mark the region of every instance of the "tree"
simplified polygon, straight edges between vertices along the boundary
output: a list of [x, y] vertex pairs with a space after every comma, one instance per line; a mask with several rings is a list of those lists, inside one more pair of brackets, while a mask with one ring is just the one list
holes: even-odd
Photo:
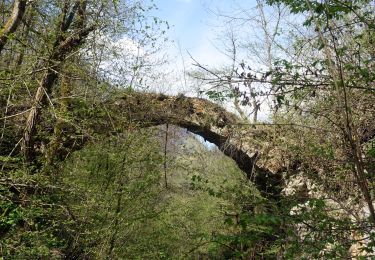
[[[32, 159], [33, 155], [32, 156], [33, 138], [35, 128], [38, 123], [40, 111], [40, 105], [45, 106], [47, 101], [47, 96], [51, 95], [52, 91], [52, 87], [57, 79], [60, 63], [73, 51], [80, 45], [90, 32], [94, 30], [94, 25], [87, 25], [86, 19], [87, 13], [86, 15], [87, 1], [78, 1], [72, 6], [70, 6], [69, 1], [66, 1], [60, 14], [61, 20], [58, 22], [56, 35], [54, 40], [52, 52], [50, 56], [47, 60], [46, 66], [47, 70], [41, 80], [40, 85], [37, 90], [33, 102], [34, 104], [29, 113], [26, 124], [23, 136], [22, 149], [26, 160]], [[69, 35], [68, 32], [73, 23], [75, 23], [76, 27]]]
[[[95, 70], [92, 57], [85, 52], [88, 45], [99, 40], [94, 35], [105, 35], [113, 40], [121, 36], [125, 37], [136, 36], [147, 38], [148, 29], [136, 27], [143, 22], [148, 22], [143, 13], [150, 9], [146, 4], [136, 1], [130, 3], [126, 1], [54, 1], [47, 0], [29, 2], [23, 16], [19, 21], [17, 30], [13, 30], [6, 38], [7, 44], [0, 56], [0, 84], [1, 122], [0, 174], [1, 178], [0, 228], [1, 244], [0, 255], [15, 255], [22, 258], [53, 257], [61, 257], [62, 249], [67, 246], [64, 234], [70, 233], [58, 224], [61, 216], [58, 209], [64, 205], [56, 191], [60, 185], [54, 180], [60, 170], [59, 166], [74, 149], [82, 148], [82, 143], [87, 143], [88, 139], [95, 140], [94, 136], [89, 132], [92, 126], [99, 123], [90, 118], [86, 121], [80, 123], [78, 114], [91, 113], [94, 106], [100, 104], [96, 111], [102, 121], [110, 122], [110, 115], [101, 101], [113, 93], [116, 87], [109, 85], [110, 79]], [[3, 1], [4, 10], [8, 3]], [[19, 152], [22, 145], [23, 155]], [[98, 48], [93, 51], [102, 52]]]
[[[139, 92], [133, 89], [143, 86], [141, 80], [152, 66], [140, 53], [143, 45], [155, 43], [155, 36], [147, 32], [159, 27], [159, 20], [148, 20], [143, 13], [149, 9], [141, 1], [46, 1], [32, 2], [26, 9], [17, 29], [12, 32], [0, 56], [0, 95], [2, 128], [0, 157], [1, 167], [0, 235], [1, 255], [23, 258], [55, 258], [89, 256], [105, 258], [134, 258], [140, 255], [149, 258], [172, 256], [174, 247], [189, 256], [196, 251], [198, 256], [258, 258], [346, 258], [354, 256], [372, 256], [374, 241], [373, 183], [374, 159], [374, 112], [374, 104], [373, 47], [374, 19], [371, 1], [268, 1], [278, 12], [287, 6], [292, 13], [304, 18], [304, 29], [290, 27], [288, 50], [277, 45], [278, 25], [271, 31], [263, 2], [257, 2], [264, 39], [268, 40], [264, 70], [248, 68], [249, 62], [238, 59], [238, 37], [232, 29], [229, 36], [231, 62], [228, 70], [214, 70], [198, 65], [212, 77], [208, 81], [215, 89], [206, 94], [220, 101], [231, 98], [237, 103], [253, 101], [256, 113], [259, 98], [273, 96], [277, 106], [271, 123], [248, 122], [205, 99]], [[169, 190], [160, 187], [161, 161], [167, 167], [172, 167], [161, 153], [167, 151], [149, 135], [141, 135], [142, 129], [164, 124], [183, 127], [217, 145], [221, 152], [233, 159], [245, 174], [238, 185], [228, 186], [217, 184], [220, 178], [211, 180], [205, 172], [239, 171], [221, 164], [213, 165], [201, 158], [217, 158], [207, 150], [189, 159], [177, 153], [166, 153], [176, 159], [173, 170], [185, 169], [192, 178], [191, 185], [181, 185], [185, 191], [195, 192], [199, 200], [185, 210], [183, 202], [191, 198], [186, 194], [174, 199], [176, 215], [167, 211], [159, 212], [166, 191], [180, 187], [176, 178], [168, 181]], [[136, 44], [137, 53], [130, 57], [131, 62], [113, 61], [119, 65], [115, 75], [110, 75], [104, 67], [113, 58], [118, 58], [116, 45], [121, 37], [129, 44]], [[225, 223], [209, 222], [221, 230], [210, 235], [210, 229], [200, 228], [208, 211], [220, 202], [226, 203], [222, 214], [216, 214], [218, 221], [225, 219]], [[175, 225], [184, 235], [175, 235], [171, 248], [167, 236]], [[145, 250], [149, 235], [154, 238], [160, 235], [165, 239], [152, 241], [153, 250]], [[181, 221], [174, 219], [185, 212], [190, 214]], [[130, 242], [126, 250], [120, 245], [125, 240]], [[126, 89], [116, 86], [115, 82], [124, 82]], [[158, 231], [143, 226], [150, 222]], [[162, 215], [164, 223], [154, 221]], [[139, 206], [133, 210], [130, 201]], [[104, 197], [105, 202], [97, 203], [100, 197]], [[156, 27], [147, 27], [150, 22]]]
[[[360, 201], [366, 205], [369, 213], [355, 216], [355, 220], [349, 220], [360, 232], [362, 237], [373, 236], [369, 227], [374, 225], [374, 212], [373, 199], [371, 193], [373, 179], [367, 173], [372, 171], [373, 159], [368, 155], [368, 150], [364, 144], [368, 135], [373, 136], [373, 130], [367, 123], [373, 117], [363, 112], [364, 107], [371, 110], [373, 102], [373, 77], [366, 73], [372, 68], [374, 64], [370, 57], [373, 50], [373, 43], [367, 40], [373, 36], [373, 15], [369, 10], [373, 8], [370, 1], [326, 1], [322, 3], [314, 1], [268, 1], [274, 3], [283, 3], [290, 7], [292, 12], [306, 15], [305, 25], [309, 30], [309, 34], [297, 38], [295, 56], [293, 60], [280, 60], [276, 65], [277, 70], [272, 72], [275, 85], [281, 90], [278, 94], [279, 102], [285, 109], [284, 115], [300, 112], [302, 116], [286, 117], [290, 120], [300, 122], [304, 125], [313, 124], [329, 130], [316, 132], [304, 131], [307, 138], [301, 138], [299, 134], [294, 137], [310, 149], [304, 148], [298, 145], [294, 145], [297, 150], [298, 161], [302, 162], [302, 169], [312, 172], [308, 176], [317, 183], [321, 193], [316, 193], [311, 197], [321, 199], [324, 195], [335, 198], [333, 201], [325, 200], [321, 209], [327, 212], [324, 219], [337, 218], [336, 214], [332, 212], [333, 205], [350, 215], [352, 210], [360, 210], [364, 206], [350, 205], [348, 198], [356, 198], [361, 197]], [[354, 247], [358, 238], [358, 233], [349, 241], [338, 243], [340, 234], [336, 234], [335, 239], [336, 243], [344, 247], [346, 243]], [[330, 242], [326, 241], [319, 246], [318, 254], [323, 254]], [[330, 220], [335, 225], [342, 225], [342, 229], [347, 231], [352, 229], [347, 225], [336, 220]], [[372, 252], [372, 242], [362, 244], [362, 251]], [[306, 226], [306, 230], [313, 230], [317, 225]], [[340, 246], [331, 250], [336, 253], [340, 251]], [[342, 253], [352, 250], [347, 246]], [[317, 230], [325, 232], [325, 228]], [[340, 220], [346, 219], [341, 215]], [[353, 254], [362, 254], [358, 251]], [[320, 243], [313, 240], [316, 245]], [[320, 140], [318, 145], [315, 140]], [[334, 132], [330, 133], [333, 128]]]
[[[369, 147], [374, 135], [374, 128], [368, 124], [373, 120], [373, 115], [364, 111], [373, 111], [373, 85], [374, 79], [369, 72], [373, 70], [373, 41], [374, 25], [373, 6], [371, 1], [266, 1], [278, 8], [289, 8], [290, 12], [304, 18], [303, 29], [296, 27], [290, 27], [289, 49], [280, 48], [281, 52], [268, 70], [240, 74], [235, 77], [229, 72], [221, 74], [202, 66], [210, 75], [209, 82], [215, 86], [228, 83], [228, 79], [233, 82], [268, 85], [271, 91], [265, 91], [261, 88], [254, 88], [254, 97], [273, 96], [278, 110], [271, 124], [280, 129], [274, 132], [278, 134], [261, 144], [270, 147], [263, 150], [268, 151], [260, 154], [258, 160], [263, 160], [267, 157], [285, 167], [284, 200], [285, 211], [281, 211], [282, 217], [287, 219], [284, 230], [305, 230], [295, 234], [296, 241], [309, 241], [305, 254], [291, 250], [293, 243], [288, 243], [293, 236], [282, 235], [280, 250], [286, 255], [319, 257], [323, 255], [329, 257], [338, 254], [346, 258], [349, 251], [360, 256], [365, 251], [372, 253], [372, 242], [364, 243], [359, 251], [352, 251], [358, 241], [373, 236], [371, 228], [374, 224], [374, 211], [372, 189], [373, 178], [372, 174], [374, 162]], [[227, 92], [207, 93], [214, 98], [232, 98]], [[324, 234], [330, 234], [330, 240], [319, 240]], [[359, 201], [359, 205], [354, 205], [349, 201], [354, 198]], [[238, 68], [246, 68], [248, 62], [243, 62]], [[292, 182], [297, 182], [299, 187], [291, 187]], [[364, 204], [369, 212], [364, 214]], [[356, 211], [362, 211], [361, 215], [352, 213]], [[319, 227], [321, 221], [326, 224]], [[306, 210], [312, 215], [305, 215]], [[296, 207], [303, 211], [295, 211]]]
[[[69, 208], [69, 213], [66, 217], [71, 220], [73, 224], [66, 223], [78, 235], [68, 243], [69, 247], [65, 249], [67, 257], [121, 258], [126, 258], [133, 253], [128, 249], [134, 246], [134, 241], [141, 240], [138, 233], [142, 230], [146, 221], [156, 220], [163, 207], [160, 200], [161, 184], [161, 167], [162, 157], [156, 140], [152, 137], [153, 131], [143, 131], [143, 133], [134, 131], [104, 141], [100, 144], [96, 143], [76, 153], [64, 167], [64, 174], [60, 177], [66, 190], [72, 190], [65, 195], [62, 193]], [[145, 138], [149, 142], [144, 142]]]
[[11, 14], [1, 30], [0, 31], [0, 54], [3, 49], [6, 43], [11, 36], [11, 34], [15, 32], [16, 31], [25, 12], [26, 7], [27, 3], [27, 0], [15, 0], [13, 6], [13, 8]]
[[[336, 1], [329, 1], [322, 4], [308, 1], [296, 2], [292, 2], [287, 3], [293, 12], [308, 12], [308, 17], [304, 24], [308, 26], [314, 26], [318, 38], [317, 42], [322, 55], [316, 59], [312, 59], [312, 64], [318, 64], [322, 65], [321, 74], [327, 73], [326, 83], [323, 85], [328, 85], [329, 94], [337, 104], [338, 120], [335, 126], [341, 129], [341, 136], [344, 141], [343, 148], [347, 154], [347, 160], [353, 165], [353, 173], [356, 179], [369, 208], [371, 221], [375, 224], [375, 213], [372, 199], [368, 187], [368, 181], [365, 176], [365, 165], [363, 161], [364, 156], [361, 144], [361, 120], [358, 120], [353, 104], [353, 100], [362, 95], [361, 102], [366, 102], [367, 91], [371, 91], [371, 85], [372, 77], [366, 73], [373, 65], [368, 54], [372, 52], [371, 42], [367, 42], [367, 37], [371, 37], [373, 33], [372, 15], [367, 10], [371, 1], [365, 1], [353, 3], [344, 1], [339, 3]], [[291, 75], [299, 79], [297, 72], [295, 72]], [[306, 73], [310, 68], [302, 68]], [[363, 27], [363, 30], [355, 28], [357, 26]], [[372, 93], [368, 98], [372, 99]], [[293, 64], [286, 64], [293, 67]], [[359, 47], [354, 50], [355, 46]], [[317, 86], [318, 91], [320, 86]], [[365, 91], [357, 90], [361, 89]]]
[[[220, 20], [223, 25], [224, 29], [220, 38], [222, 47], [217, 47], [222, 53], [231, 59], [231, 65], [223, 69], [211, 68], [201, 65], [197, 60], [195, 64], [202, 75], [195, 75], [202, 81], [208, 83], [207, 88], [200, 91], [210, 98], [222, 101], [225, 100], [232, 100], [236, 110], [244, 120], [249, 120], [251, 115], [251, 122], [258, 123], [259, 112], [262, 108], [266, 110], [277, 110], [276, 100], [273, 87], [266, 81], [271, 81], [270, 76], [272, 75], [265, 73], [272, 70], [276, 59], [284, 55], [283, 52], [286, 44], [281, 33], [288, 25], [286, 8], [281, 6], [267, 6], [264, 1], [258, 0], [255, 7], [242, 6], [237, 3], [234, 10], [219, 11], [215, 14]], [[269, 103], [270, 96], [274, 104]], [[269, 113], [265, 111], [263, 114]]]

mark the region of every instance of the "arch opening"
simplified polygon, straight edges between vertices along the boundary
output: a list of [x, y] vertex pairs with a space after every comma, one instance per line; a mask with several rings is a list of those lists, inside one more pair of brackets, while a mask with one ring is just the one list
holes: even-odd
[[262, 168], [257, 165], [258, 152], [237, 141], [234, 134], [241, 121], [238, 117], [216, 104], [204, 99], [181, 96], [168, 96], [161, 94], [131, 92], [127, 92], [112, 103], [114, 111], [123, 112], [118, 114], [120, 120], [126, 118], [130, 121], [137, 123], [142, 127], [158, 126], [165, 124], [171, 124], [186, 129], [190, 132], [199, 136], [211, 143], [216, 145], [220, 151], [235, 161], [238, 166], [246, 175], [248, 179], [254, 183], [263, 196], [278, 200], [280, 196], [282, 179], [280, 173], [274, 173], [267, 169]]

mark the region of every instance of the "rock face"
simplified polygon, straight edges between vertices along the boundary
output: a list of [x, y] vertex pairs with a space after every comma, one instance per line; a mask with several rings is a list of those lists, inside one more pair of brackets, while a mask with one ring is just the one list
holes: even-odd
[[[223, 153], [233, 159], [241, 170], [245, 172], [249, 180], [253, 182], [261, 193], [268, 198], [277, 199], [280, 195], [281, 174], [276, 171], [271, 171], [263, 165], [257, 163], [261, 155], [256, 146], [251, 146], [251, 142], [246, 141], [254, 135], [254, 130], [243, 128], [244, 123], [235, 115], [227, 111], [218, 105], [204, 99], [181, 96], [168, 96], [160, 94], [143, 93], [135, 92], [127, 92], [113, 101], [112, 108], [128, 120], [135, 122], [145, 127], [159, 125], [169, 123], [184, 128], [193, 133], [216, 145]], [[263, 133], [256, 132], [258, 135]]]

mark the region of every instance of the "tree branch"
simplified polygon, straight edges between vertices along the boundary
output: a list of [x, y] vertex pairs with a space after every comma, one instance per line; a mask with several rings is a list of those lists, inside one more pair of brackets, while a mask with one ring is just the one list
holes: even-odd
[[0, 30], [0, 54], [3, 49], [11, 34], [15, 32], [25, 12], [26, 8], [27, 0], [15, 0], [12, 12], [4, 27]]

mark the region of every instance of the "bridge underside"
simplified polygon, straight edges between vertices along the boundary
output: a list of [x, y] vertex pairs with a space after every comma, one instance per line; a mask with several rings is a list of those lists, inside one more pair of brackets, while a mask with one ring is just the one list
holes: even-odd
[[144, 127], [160, 125], [168, 123], [184, 128], [193, 133], [216, 145], [225, 155], [233, 159], [241, 170], [245, 173], [248, 179], [253, 182], [260, 192], [266, 197], [274, 199], [278, 199], [280, 195], [281, 174], [257, 165], [257, 160], [260, 155], [255, 147], [251, 147], [243, 140], [242, 136], [249, 135], [248, 131], [239, 130], [243, 122], [235, 115], [227, 111], [218, 105], [204, 99], [181, 96], [168, 96], [161, 94], [156, 94], [133, 92], [127, 92], [115, 100], [111, 105], [111, 109], [116, 112], [116, 116], [120, 119], [125, 117], [129, 121], [136, 123]]

